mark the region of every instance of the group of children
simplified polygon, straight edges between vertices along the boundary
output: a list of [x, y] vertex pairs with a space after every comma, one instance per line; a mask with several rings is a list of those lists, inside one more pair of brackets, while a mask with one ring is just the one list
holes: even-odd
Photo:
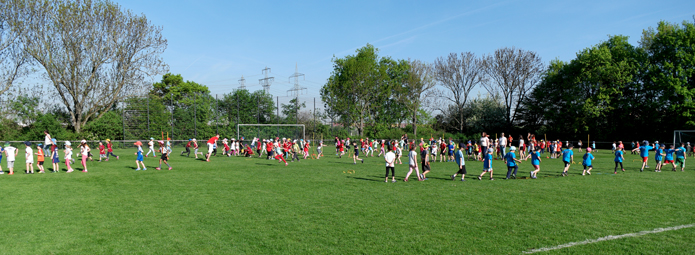
[[[35, 174], [34, 163], [39, 173], [45, 173], [44, 163], [47, 156], [52, 164], [52, 168], [51, 173], [57, 173], [61, 171], [59, 164], [61, 163], [59, 153], [58, 141], [54, 138], [50, 140], [51, 144], [45, 145], [39, 142], [36, 146], [36, 153], [29, 141], [24, 142], [25, 147], [25, 164], [26, 162], [25, 174]], [[2, 162], [3, 154], [6, 158], [9, 175], [14, 175], [15, 161], [19, 153], [19, 149], [14, 147], [9, 142], [5, 142], [4, 147], [0, 147], [0, 163]], [[87, 165], [88, 159], [91, 159], [91, 149], [85, 140], [81, 140], [78, 146], [79, 150], [79, 156], [82, 166], [82, 172], [88, 172]], [[67, 174], [74, 171], [71, 164], [74, 164], [72, 143], [69, 141], [64, 141], [63, 158], [65, 164]], [[0, 175], [5, 173], [0, 164]], [[36, 161], [33, 160], [36, 155]]]
[[154, 149], [155, 142], [154, 138], [150, 138], [148, 142], [148, 150], [147, 154], [144, 154], [144, 150], [142, 148], [143, 145], [141, 141], [137, 141], [133, 144], [137, 147], [137, 152], [133, 154], [136, 155], [136, 167], [135, 171], [146, 170], [147, 169], [144, 163], [144, 157], [148, 157], [151, 152], [155, 158], [157, 156], [156, 153], [158, 152], [160, 153], [159, 166], [154, 169], [161, 170], [162, 163], [167, 164], [168, 170], [172, 170], [172, 168], [168, 162], [170, 153], [172, 152], [171, 147], [171, 139], [168, 137], [166, 143], [161, 140], [156, 143], [160, 146], [156, 152]]

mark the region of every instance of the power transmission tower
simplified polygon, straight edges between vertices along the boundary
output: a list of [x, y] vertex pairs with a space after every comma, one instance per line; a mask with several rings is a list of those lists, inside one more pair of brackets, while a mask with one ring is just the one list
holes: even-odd
[[294, 87], [291, 89], [287, 91], [289, 95], [290, 93], [295, 95], [295, 108], [296, 112], [295, 113], [296, 121], [298, 124], [298, 120], [299, 102], [298, 97], [302, 90], [306, 91], [308, 89], [305, 87], [300, 87], [299, 82], [299, 78], [300, 76], [304, 78], [305, 80], [305, 75], [301, 73], [298, 73], [298, 68], [296, 63], [295, 72], [295, 73], [288, 78], [290, 79], [294, 78]]
[[241, 78], [239, 81], [240, 86], [239, 86], [238, 90], [246, 90], [246, 88], [245, 84], [246, 80], [243, 76], [243, 74]]
[[269, 94], [269, 91], [271, 83], [274, 81], [274, 77], [268, 77], [268, 73], [272, 70], [270, 68], [267, 67], [261, 71], [264, 73], [265, 78], [259, 80], [260, 86], [261, 84], [267, 94]]
[[297, 64], [295, 68], [295, 73], [288, 78], [290, 79], [294, 78], [294, 87], [286, 92], [290, 93], [288, 94], [293, 94], [297, 99], [302, 90], [305, 90], [306, 92], [307, 88], [305, 87], [300, 87], [299, 82], [299, 77], [301, 77], [305, 78], [305, 75], [301, 73], [298, 73], [298, 69]]

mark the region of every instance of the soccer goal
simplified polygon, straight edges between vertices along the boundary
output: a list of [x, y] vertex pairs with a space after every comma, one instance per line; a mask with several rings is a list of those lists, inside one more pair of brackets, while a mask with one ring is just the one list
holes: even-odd
[[680, 145], [678, 144], [683, 143], [687, 144], [689, 141], [691, 144], [695, 143], [695, 130], [674, 130], [674, 137], [673, 144], [676, 145]]
[[261, 139], [268, 139], [276, 137], [284, 138], [292, 138], [305, 139], [305, 124], [237, 124], [237, 140], [244, 136], [247, 140], [252, 137], [257, 137]]

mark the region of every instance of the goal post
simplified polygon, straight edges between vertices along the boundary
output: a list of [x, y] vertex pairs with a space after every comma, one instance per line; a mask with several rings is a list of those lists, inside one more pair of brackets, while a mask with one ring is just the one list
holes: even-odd
[[[262, 139], [266, 138], [275, 137], [281, 137], [296, 138], [305, 139], [306, 131], [304, 124], [237, 124], [237, 140], [244, 136], [242, 133], [247, 133], [241, 129], [247, 127], [256, 127], [252, 135]], [[301, 127], [301, 132], [298, 131]]]
[[695, 143], [695, 130], [674, 130], [674, 134], [673, 143], [676, 147], [681, 143], [686, 143], [690, 142], [691, 143]]

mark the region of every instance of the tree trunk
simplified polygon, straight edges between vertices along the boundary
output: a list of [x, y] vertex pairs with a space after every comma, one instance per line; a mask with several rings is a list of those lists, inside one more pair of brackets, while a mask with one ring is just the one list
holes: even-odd
[[413, 122], [413, 128], [414, 136], [417, 137], [417, 114], [416, 111], [413, 115], [413, 120], [412, 118]]

